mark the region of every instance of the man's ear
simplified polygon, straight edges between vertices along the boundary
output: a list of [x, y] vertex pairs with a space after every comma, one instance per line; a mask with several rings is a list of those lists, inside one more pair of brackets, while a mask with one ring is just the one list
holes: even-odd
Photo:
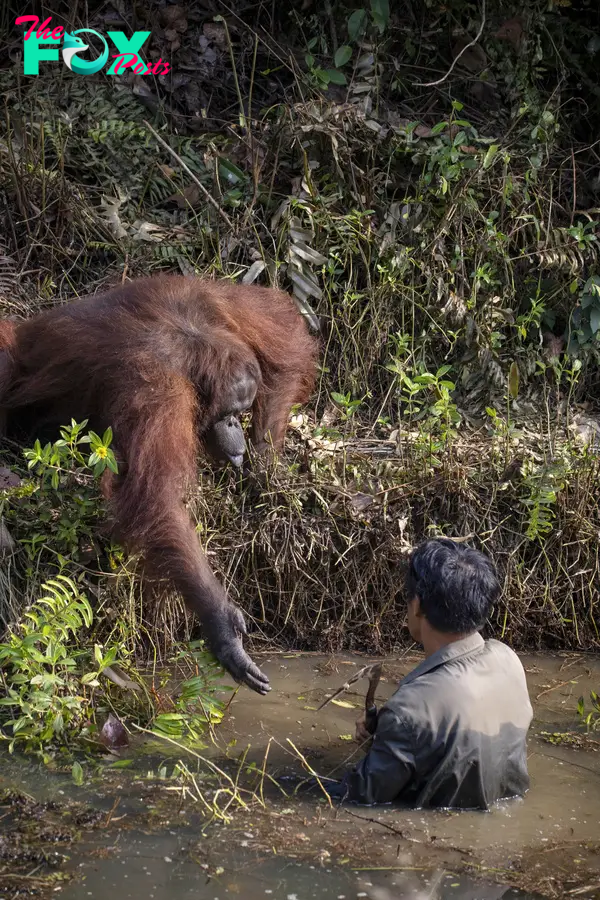
[[414, 603], [414, 608], [413, 606], [415, 616], [420, 618], [425, 617], [421, 607], [421, 601], [417, 593], [415, 595], [412, 601], [410, 601]]

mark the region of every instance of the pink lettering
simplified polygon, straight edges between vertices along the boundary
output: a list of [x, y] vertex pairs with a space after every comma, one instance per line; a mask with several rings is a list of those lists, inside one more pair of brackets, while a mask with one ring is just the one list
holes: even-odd
[[129, 68], [136, 74], [166, 74], [170, 71], [170, 67], [169, 63], [160, 59], [153, 64], [146, 65], [136, 54], [131, 53], [129, 54], [113, 54], [112, 56], [116, 61], [114, 64], [114, 74], [120, 74], [121, 70]]
[[40, 24], [39, 17], [34, 15], [29, 15], [25, 16], [16, 17], [15, 24], [24, 24], [30, 22], [31, 24], [24, 36], [24, 40], [28, 40], [35, 30], [37, 39], [47, 41], [49, 40], [60, 41], [64, 31], [64, 27], [58, 26], [51, 29], [50, 25], [51, 21], [51, 17], [49, 17]]
[[113, 54], [113, 57], [116, 58], [115, 69], [114, 67], [115, 74], [119, 74], [120, 69], [123, 68], [125, 69], [134, 65], [138, 59], [137, 54], [130, 53], [128, 54]]
[[168, 73], [170, 68], [169, 63], [165, 61], [163, 61], [161, 56], [159, 60], [149, 67], [147, 72], [155, 75]]
[[51, 21], [51, 17], [48, 17], [39, 27], [36, 32], [37, 39], [43, 39], [44, 35], [44, 32]]
[[26, 16], [21, 16], [16, 18], [15, 23], [16, 25], [24, 24], [28, 22], [32, 22], [31, 26], [24, 36], [24, 40], [27, 40], [31, 35], [33, 33], [39, 22], [39, 17], [34, 15], [28, 15]]

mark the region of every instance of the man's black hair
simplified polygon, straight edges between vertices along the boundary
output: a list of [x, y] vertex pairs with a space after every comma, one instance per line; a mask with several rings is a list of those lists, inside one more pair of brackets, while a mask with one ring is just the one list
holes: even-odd
[[405, 585], [407, 602], [419, 596], [421, 610], [432, 627], [443, 633], [471, 633], [482, 628], [501, 592], [496, 570], [489, 558], [482, 553], [465, 545], [445, 538], [427, 540], [416, 548], [411, 555]]

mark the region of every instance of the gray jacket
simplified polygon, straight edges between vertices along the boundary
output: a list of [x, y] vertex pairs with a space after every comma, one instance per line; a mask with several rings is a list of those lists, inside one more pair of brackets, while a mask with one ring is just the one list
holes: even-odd
[[396, 801], [416, 807], [487, 808], [497, 800], [524, 794], [529, 786], [526, 753], [526, 735], [532, 719], [532, 710], [522, 665], [516, 654], [507, 646], [495, 640], [484, 641], [478, 633], [445, 646], [419, 665], [401, 681], [397, 691], [380, 710], [372, 747], [360, 764], [345, 776], [340, 795], [351, 801], [368, 804]]

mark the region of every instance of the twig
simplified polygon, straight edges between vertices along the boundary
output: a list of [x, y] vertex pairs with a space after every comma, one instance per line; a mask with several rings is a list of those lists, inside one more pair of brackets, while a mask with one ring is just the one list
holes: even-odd
[[113, 804], [113, 805], [107, 816], [104, 826], [105, 828], [109, 825], [118, 806], [121, 800], [121, 796], [118, 796]]
[[310, 765], [303, 754], [297, 748], [292, 740], [288, 736], [287, 741], [291, 746], [301, 761], [309, 772], [316, 780], [327, 801], [330, 808], [333, 808], [332, 800], [329, 794], [326, 790], [322, 782], [321, 778], [317, 773]]
[[332, 43], [333, 54], [334, 56], [338, 49], [338, 43], [337, 34], [334, 15], [331, 2], [328, 0], [325, 4], [325, 10], [329, 20], [330, 31]]
[[573, 226], [575, 213], [577, 202], [577, 178], [575, 160], [573, 150], [571, 150], [571, 154], [573, 177], [573, 194], [571, 214], [571, 226]]
[[215, 199], [177, 153], [155, 130], [146, 120], [143, 122], [156, 139], [177, 161], [192, 179], [201, 191], [207, 200], [216, 210], [231, 229], [234, 228], [233, 222]]
[[574, 679], [569, 679], [551, 687], [546, 689], [539, 693], [536, 697], [536, 701], [540, 699], [542, 696], [560, 688], [569, 684], [576, 682], [577, 678], [582, 676], [578, 676]]
[[217, 16], [215, 20], [221, 22], [224, 28], [228, 46], [235, 88], [239, 105], [239, 122], [241, 127], [248, 127], [248, 118], [246, 115], [237, 72], [237, 68], [230, 34], [226, 19], [222, 16]]
[[450, 75], [458, 62], [465, 52], [479, 41], [484, 29], [486, 20], [486, 0], [482, 0], [482, 18], [480, 27], [476, 37], [465, 46], [455, 58], [447, 73], [441, 78], [435, 81], [427, 83], [412, 83], [416, 87], [430, 87], [442, 84]]
[[359, 819], [365, 822], [375, 824], [387, 829], [400, 838], [406, 840], [418, 843], [423, 843], [415, 839], [407, 836], [406, 832], [378, 819], [357, 814], [346, 808], [344, 812], [355, 818]]

